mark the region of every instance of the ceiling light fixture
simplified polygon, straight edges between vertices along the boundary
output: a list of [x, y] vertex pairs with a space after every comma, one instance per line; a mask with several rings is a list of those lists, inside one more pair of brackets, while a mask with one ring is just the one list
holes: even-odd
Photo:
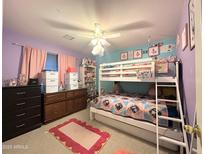
[[104, 54], [104, 49], [105, 51], [104, 47], [106, 47], [110, 46], [110, 42], [109, 44], [104, 38], [100, 37], [95, 37], [97, 38], [92, 39], [90, 43], [91, 46], [93, 46], [92, 54], [94, 55], [98, 55], [103, 56]]
[[99, 40], [96, 45], [93, 47], [92, 54], [95, 55], [103, 56], [104, 54], [104, 48], [100, 42]]

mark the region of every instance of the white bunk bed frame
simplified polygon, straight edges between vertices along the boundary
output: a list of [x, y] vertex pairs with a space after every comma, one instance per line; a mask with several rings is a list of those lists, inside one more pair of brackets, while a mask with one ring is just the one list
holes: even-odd
[[[180, 63], [176, 62], [176, 69], [175, 73], [176, 73], [175, 77], [156, 77], [155, 74], [155, 61], [150, 58], [146, 58], [148, 59], [134, 60], [117, 62], [100, 64], [99, 73], [99, 77], [98, 92], [100, 96], [101, 94], [101, 81], [113, 81], [134, 82], [147, 82], [158, 83], [156, 82], [165, 83], [175, 83], [179, 78], [179, 64]], [[136, 136], [141, 137], [145, 139], [153, 142], [156, 143], [156, 131], [158, 131], [159, 135], [164, 135], [165, 133], [169, 136], [178, 140], [183, 140], [183, 138], [181, 138], [182, 134], [183, 133], [175, 131], [164, 127], [159, 127], [157, 123], [156, 125], [151, 123], [138, 120], [113, 114], [110, 112], [94, 108], [95, 107], [90, 107], [90, 120], [96, 119], [96, 120], [100, 119], [100, 121], [104, 123], [108, 123], [109, 118], [112, 119], [110, 123], [108, 124], [114, 125], [112, 120], [116, 120], [114, 122], [118, 122], [126, 124], [128, 124], [128, 126], [133, 126], [135, 127], [130, 127], [131, 131], [127, 132], [130, 133]], [[135, 77], [124, 77], [123, 74], [136, 74], [136, 72], [128, 72], [124, 73], [122, 69], [142, 68], [144, 67], [148, 68], [151, 68], [152, 73], [152, 77], [148, 79], [138, 79]], [[178, 148], [176, 145], [160, 141], [160, 145], [170, 149], [173, 150], [178, 150]], [[124, 67], [123, 65], [135, 63], [145, 63], [144, 62], [149, 63], [148, 65], [144, 66], [134, 66]], [[118, 72], [108, 73], [103, 73], [103, 71], [107, 71], [110, 70], [118, 70]], [[103, 75], [110, 75], [108, 74], [117, 75], [119, 76], [117, 77], [103, 77]], [[110, 68], [102, 68], [111, 65], [117, 65], [120, 67]], [[138, 133], [134, 130], [132, 130], [136, 128], [138, 128], [138, 132], [142, 132], [143, 136], [138, 136]], [[99, 118], [100, 115], [104, 117], [104, 121], [103, 118]], [[119, 125], [117, 127], [121, 129]], [[157, 130], [156, 127], [158, 127], [158, 128]]]

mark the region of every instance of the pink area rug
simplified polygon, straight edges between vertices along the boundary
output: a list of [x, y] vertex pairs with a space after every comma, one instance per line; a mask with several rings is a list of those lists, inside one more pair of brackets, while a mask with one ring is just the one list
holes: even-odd
[[135, 153], [131, 153], [125, 150], [119, 150], [114, 153], [115, 154], [137, 154]]
[[50, 129], [49, 132], [51, 133], [68, 148], [72, 150], [74, 153], [87, 154], [93, 154], [99, 151], [108, 139], [109, 139], [110, 135], [109, 133], [100, 131], [100, 130], [89, 125], [84, 122], [81, 121], [74, 118], [73, 118], [57, 126]]

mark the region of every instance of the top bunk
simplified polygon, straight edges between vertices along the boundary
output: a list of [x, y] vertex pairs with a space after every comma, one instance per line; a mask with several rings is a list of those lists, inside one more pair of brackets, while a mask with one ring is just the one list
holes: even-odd
[[134, 60], [117, 62], [100, 64], [99, 71], [99, 81], [113, 81], [134, 82], [176, 82], [178, 79], [179, 63], [176, 59], [170, 58], [165, 58], [157, 60], [153, 60], [152, 58], [145, 58], [147, 59]]

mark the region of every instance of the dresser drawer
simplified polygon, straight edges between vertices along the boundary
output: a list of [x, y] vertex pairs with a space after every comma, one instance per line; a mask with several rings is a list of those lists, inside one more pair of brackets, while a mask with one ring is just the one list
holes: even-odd
[[50, 71], [45, 71], [47, 72], [42, 72], [42, 78], [45, 79], [57, 79], [58, 81], [58, 72]]
[[44, 85], [44, 91], [47, 93], [51, 93], [58, 92], [58, 85]]
[[62, 102], [55, 103], [53, 104], [45, 105], [45, 110], [44, 108], [45, 112], [45, 120], [44, 120], [45, 122], [53, 120], [63, 116], [66, 114], [66, 106], [64, 101]]
[[58, 86], [58, 79], [44, 79], [43, 82], [44, 85], [49, 86]]
[[20, 121], [16, 122], [18, 121], [14, 121], [11, 123], [3, 123], [2, 127], [3, 135], [2, 133], [3, 138], [3, 142], [4, 141], [11, 138], [27, 132], [28, 132], [28, 131], [41, 126], [41, 116], [39, 115], [35, 115], [37, 116], [34, 116], [28, 119]]
[[3, 91], [3, 99], [6, 100], [11, 100], [11, 99], [13, 100], [21, 98], [25, 98], [29, 97], [40, 96], [40, 87], [38, 86], [34, 87], [28, 87], [30, 88], [26, 87], [15, 88], [9, 89], [11, 88], [5, 89]]
[[45, 102], [43, 103], [48, 104], [49, 104], [64, 100], [65, 100], [65, 93], [63, 92], [59, 93], [51, 94], [46, 94], [45, 97]]
[[78, 84], [78, 79], [65, 79], [65, 84]]
[[35, 97], [31, 97], [26, 99], [27, 98], [14, 100], [9, 100], [6, 102], [3, 101], [2, 107], [3, 111], [3, 114], [9, 114], [13, 112], [17, 112], [16, 111], [25, 109], [29, 108], [33, 106], [40, 106], [41, 104], [41, 97], [39, 96]]
[[73, 91], [69, 91], [67, 92], [66, 93], [66, 98], [71, 99], [69, 98], [74, 98], [75, 96], [75, 92]]
[[69, 114], [74, 112], [73, 108], [73, 104], [76, 102], [73, 100], [67, 100], [66, 103], [66, 114]]
[[20, 121], [31, 118], [32, 117], [37, 115], [41, 115], [41, 106], [39, 105], [37, 106], [35, 106], [28, 109], [18, 110], [15, 111], [9, 114], [3, 114], [2, 117], [3, 115], [2, 119], [3, 123], [7, 123], [13, 121], [19, 122]]
[[83, 89], [81, 92], [82, 97], [83, 96], [87, 96], [87, 89]]
[[88, 93], [87, 92], [86, 90], [78, 90], [76, 91], [75, 92], [75, 96], [79, 97], [80, 96], [84, 96]]
[[78, 79], [78, 73], [74, 72], [70, 72], [72, 73], [66, 73], [65, 76], [65, 80], [72, 79]]

